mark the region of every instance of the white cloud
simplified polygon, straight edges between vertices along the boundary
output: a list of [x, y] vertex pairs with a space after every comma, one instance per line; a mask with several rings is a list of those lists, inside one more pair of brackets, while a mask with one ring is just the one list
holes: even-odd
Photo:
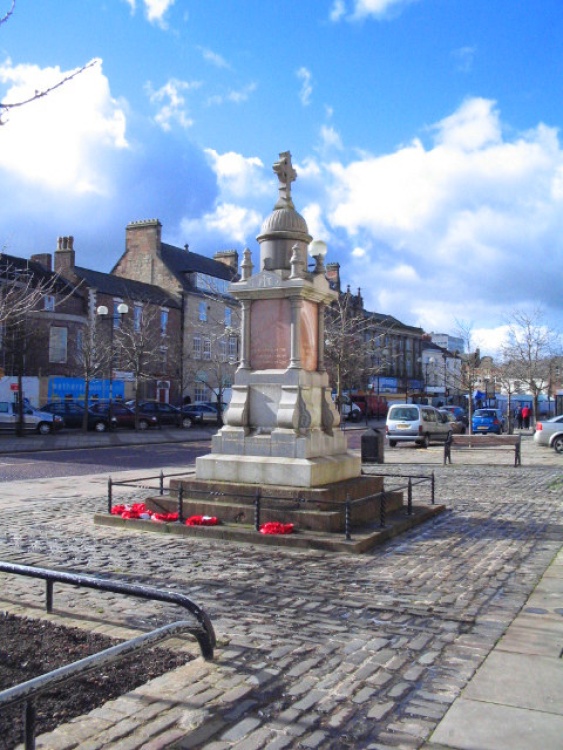
[[251, 233], [256, 232], [260, 225], [260, 214], [253, 210], [229, 203], [220, 203], [214, 212], [207, 213], [197, 220], [184, 219], [181, 223], [182, 231], [188, 236], [195, 240], [194, 247], [198, 246], [198, 240], [208, 245], [210, 236], [217, 237], [217, 241], [230, 246], [234, 243], [244, 244]]
[[342, 140], [340, 135], [336, 129], [331, 126], [326, 125], [322, 125], [320, 130], [321, 142], [321, 152], [326, 154], [330, 150], [335, 150], [341, 151], [343, 148]]
[[212, 168], [216, 175], [220, 193], [220, 200], [230, 201], [248, 199], [260, 195], [267, 195], [271, 190], [269, 183], [264, 174], [264, 166], [261, 160], [256, 157], [247, 158], [234, 152], [229, 152], [221, 154], [212, 149], [207, 149], [205, 153]]
[[[141, 0], [145, 10], [145, 15], [148, 21], [156, 24], [164, 28], [166, 27], [165, 16], [170, 7], [174, 4], [175, 0]], [[136, 12], [137, 4], [136, 0], [125, 0], [131, 8], [132, 12]]]
[[[105, 172], [107, 162], [103, 155], [127, 148], [125, 105], [113, 99], [100, 62], [42, 98], [10, 112], [8, 121], [2, 128], [2, 148], [0, 152], [0, 171], [36, 185], [73, 192], [103, 194], [109, 190], [108, 176]], [[42, 69], [33, 65], [14, 65], [7, 59], [0, 67], [0, 81], [8, 86], [2, 98], [8, 102], [22, 101], [38, 90], [44, 90], [54, 85], [69, 73], [56, 67]]]
[[236, 104], [240, 104], [248, 100], [250, 96], [256, 89], [256, 83], [251, 83], [241, 89], [237, 90], [232, 90], [224, 94], [218, 94], [207, 97], [206, 104], [209, 106], [213, 105], [217, 106], [229, 102]]
[[310, 103], [312, 92], [312, 75], [308, 68], [302, 67], [297, 70], [296, 75], [302, 82], [301, 91], [300, 89], [299, 96], [300, 100], [303, 106], [308, 106]]
[[370, 17], [379, 18], [387, 17], [391, 12], [395, 13], [401, 10], [404, 6], [418, 0], [350, 0], [350, 10], [349, 12], [345, 0], [334, 0], [329, 14], [330, 20], [335, 22], [347, 17], [351, 20], [359, 20]]
[[218, 68], [230, 68], [229, 63], [219, 54], [207, 48], [200, 47], [200, 50], [204, 59], [205, 60], [213, 65]]
[[[560, 311], [561, 305], [552, 280], [563, 273], [563, 153], [556, 130], [541, 124], [527, 132], [506, 137], [495, 102], [472, 98], [432, 127], [433, 142], [426, 146], [419, 138], [383, 156], [364, 155], [347, 164], [336, 161], [321, 163], [321, 176], [311, 173], [310, 179], [325, 198], [319, 201], [326, 215], [321, 216], [338, 247], [344, 278], [353, 286], [361, 286], [369, 309], [390, 312], [404, 321], [431, 329], [451, 330], [456, 319], [474, 318], [481, 329], [495, 328], [505, 309], [516, 301], [538, 301]], [[367, 253], [363, 257], [353, 249], [359, 247]]]
[[464, 46], [453, 51], [453, 56], [457, 63], [457, 70], [464, 73], [469, 73], [472, 69], [477, 50], [475, 46]]
[[351, 255], [354, 259], [355, 258], [361, 259], [366, 258], [367, 254], [365, 248], [360, 247], [356, 247], [352, 250]]
[[189, 82], [171, 78], [168, 82], [158, 89], [153, 89], [152, 85], [149, 81], [145, 87], [151, 103], [160, 107], [154, 119], [164, 130], [170, 130], [174, 121], [184, 128], [188, 128], [193, 125], [193, 121], [187, 112], [187, 105], [184, 93], [201, 87], [201, 82]]

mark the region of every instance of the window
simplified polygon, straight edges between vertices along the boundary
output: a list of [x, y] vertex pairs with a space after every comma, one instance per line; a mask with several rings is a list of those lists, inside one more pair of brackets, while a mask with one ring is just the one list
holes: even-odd
[[223, 337], [219, 342], [219, 355], [220, 361], [225, 362], [227, 359], [227, 342]]
[[206, 360], [210, 360], [211, 358], [211, 340], [208, 336], [203, 339], [203, 359]]
[[67, 343], [68, 331], [66, 327], [51, 326], [49, 333], [49, 363], [67, 363]]
[[119, 329], [121, 325], [121, 316], [117, 308], [122, 304], [122, 299], [114, 299], [113, 304], [113, 329]]
[[160, 347], [160, 366], [162, 371], [166, 370], [168, 348], [166, 347]]
[[210, 276], [210, 275], [198, 272], [195, 276], [196, 287], [204, 291], [208, 291], [213, 293], [224, 294], [228, 292], [229, 281]]
[[193, 355], [194, 359], [201, 359], [202, 353], [202, 343], [201, 336], [197, 335], [193, 337]]
[[202, 383], [196, 383], [194, 391], [194, 401], [196, 402], [201, 401], [205, 401], [207, 396], [207, 386]]
[[226, 305], [225, 310], [225, 315], [224, 319], [226, 328], [227, 327], [231, 327], [232, 323], [232, 309]]
[[207, 320], [207, 302], [203, 301], [199, 303], [199, 310], [198, 315], [199, 321], [204, 322], [208, 321]]
[[236, 336], [231, 336], [229, 339], [229, 359], [232, 361], [236, 361], [238, 353], [237, 348], [238, 341]]
[[134, 305], [134, 316], [133, 320], [134, 330], [135, 333], [139, 333], [142, 327], [143, 313], [143, 309], [141, 305]]
[[45, 311], [54, 311], [55, 307], [55, 297], [52, 295], [46, 295], [44, 299], [44, 307]]
[[160, 318], [160, 327], [162, 336], [167, 336], [168, 320], [168, 309], [161, 309]]
[[82, 359], [84, 342], [83, 337], [83, 332], [81, 328], [76, 331], [76, 352], [80, 361]]

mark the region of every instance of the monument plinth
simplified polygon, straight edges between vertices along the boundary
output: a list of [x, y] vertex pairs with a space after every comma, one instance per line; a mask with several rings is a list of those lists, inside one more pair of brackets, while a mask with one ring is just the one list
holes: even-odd
[[[240, 364], [236, 372], [231, 401], [225, 415], [225, 425], [212, 440], [212, 453], [196, 460], [196, 476], [198, 480], [310, 488], [322, 486], [361, 476], [361, 459], [347, 450], [346, 435], [339, 429], [340, 417], [334, 405], [324, 361], [324, 308], [337, 297], [325, 278], [324, 258], [326, 247], [324, 243], [313, 242], [304, 219], [295, 209], [291, 196], [291, 184], [296, 178], [289, 152], [283, 152], [274, 167], [279, 179], [279, 197], [272, 213], [266, 220], [257, 239], [260, 244], [260, 268], [255, 274], [248, 249], [243, 254], [241, 280], [231, 285], [229, 291], [241, 304]], [[314, 260], [312, 271], [308, 269], [308, 249]]]

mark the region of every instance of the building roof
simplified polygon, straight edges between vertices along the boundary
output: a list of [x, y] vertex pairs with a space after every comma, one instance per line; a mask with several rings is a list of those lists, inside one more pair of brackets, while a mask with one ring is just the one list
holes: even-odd
[[180, 304], [166, 291], [157, 286], [77, 266], [73, 269], [77, 276], [83, 279], [89, 287], [95, 288], [98, 292], [116, 297], [170, 307], [179, 308]]
[[186, 278], [186, 274], [196, 273], [202, 273], [213, 277], [231, 282], [237, 277], [237, 270], [221, 262], [193, 252], [170, 245], [165, 243], [161, 243], [161, 256], [162, 260], [167, 267], [181, 282], [184, 287], [192, 288], [189, 278]]
[[79, 291], [70, 282], [54, 272], [44, 267], [41, 263], [0, 252], [0, 280], [5, 281], [11, 281], [23, 276], [29, 274], [40, 283], [47, 284], [52, 284], [53, 291], [63, 292], [67, 294], [73, 291]]

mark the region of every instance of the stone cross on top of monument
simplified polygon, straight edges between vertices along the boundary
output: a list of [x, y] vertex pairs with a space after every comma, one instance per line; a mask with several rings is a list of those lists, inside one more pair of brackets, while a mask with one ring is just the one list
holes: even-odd
[[288, 151], [279, 153], [280, 160], [273, 165], [273, 170], [278, 176], [280, 183], [278, 188], [279, 192], [279, 198], [274, 208], [277, 209], [287, 208], [294, 209], [294, 205], [291, 196], [291, 183], [296, 180], [297, 174], [291, 162], [291, 153]]

